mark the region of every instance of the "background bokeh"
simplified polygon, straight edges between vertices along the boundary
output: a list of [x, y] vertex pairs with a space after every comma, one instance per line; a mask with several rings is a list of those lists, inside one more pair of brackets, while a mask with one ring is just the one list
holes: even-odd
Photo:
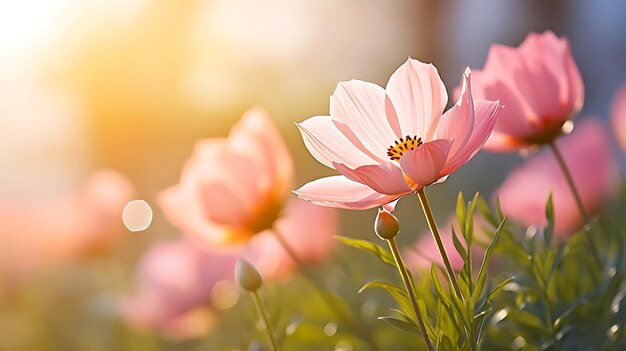
[[[141, 233], [124, 232], [117, 244], [120, 248], [86, 274], [81, 264], [71, 264], [43, 278], [57, 288], [55, 298], [71, 298], [73, 289], [84, 289], [85, 280], [96, 296], [107, 288], [123, 290], [137, 258], [148, 243], [180, 235], [166, 223], [154, 202], [157, 192], [177, 182], [183, 163], [198, 138], [225, 136], [244, 111], [256, 105], [264, 107], [276, 121], [296, 161], [297, 186], [320, 176], [333, 174], [307, 154], [294, 123], [315, 115], [327, 115], [330, 96], [337, 82], [356, 78], [385, 85], [388, 77], [408, 56], [436, 64], [450, 94], [466, 66], [482, 68], [491, 43], [518, 45], [529, 32], [551, 30], [568, 38], [585, 83], [586, 99], [581, 118], [592, 115], [606, 119], [610, 99], [618, 85], [626, 79], [626, 2], [611, 1], [545, 1], [505, 2], [496, 0], [454, 1], [296, 0], [93, 0], [0, 1], [0, 203], [10, 208], [13, 203], [41, 201], [77, 191], [95, 169], [112, 168], [126, 175], [136, 188], [136, 198], [146, 199], [155, 209], [153, 225]], [[428, 190], [442, 222], [452, 210], [456, 192], [462, 188], [468, 194], [479, 191], [487, 196], [522, 158], [482, 153], [445, 183]], [[351, 236], [370, 236], [373, 214], [342, 211], [342, 233]], [[406, 219], [408, 231], [425, 227], [422, 217], [417, 215], [416, 197], [400, 201], [398, 216]], [[45, 290], [10, 296], [11, 306], [29, 305], [36, 315], [36, 304], [46, 300]], [[71, 305], [78, 317], [83, 309], [108, 309], [105, 298], [87, 306]], [[0, 319], [0, 341], [12, 339], [1, 334], [21, 321]], [[61, 303], [56, 313], [68, 312]], [[8, 341], [1, 349], [11, 349]], [[0, 224], [6, 235], [7, 225]]]

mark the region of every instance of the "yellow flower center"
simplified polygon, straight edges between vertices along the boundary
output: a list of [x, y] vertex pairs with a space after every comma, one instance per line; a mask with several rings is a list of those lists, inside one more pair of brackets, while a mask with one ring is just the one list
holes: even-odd
[[422, 144], [422, 137], [418, 138], [416, 135], [412, 137], [408, 135], [404, 138], [395, 141], [395, 145], [391, 145], [387, 150], [387, 156], [389, 156], [391, 160], [399, 160], [405, 152], [412, 150], [418, 147]]

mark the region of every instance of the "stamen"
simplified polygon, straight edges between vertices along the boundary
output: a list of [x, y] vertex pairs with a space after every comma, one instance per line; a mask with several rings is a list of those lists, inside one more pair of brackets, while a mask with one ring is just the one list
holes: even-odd
[[416, 135], [412, 137], [410, 135], [406, 135], [406, 137], [395, 141], [395, 145], [392, 144], [387, 150], [387, 156], [392, 160], [399, 160], [405, 152], [413, 150], [418, 147], [422, 144], [422, 139], [417, 137]]

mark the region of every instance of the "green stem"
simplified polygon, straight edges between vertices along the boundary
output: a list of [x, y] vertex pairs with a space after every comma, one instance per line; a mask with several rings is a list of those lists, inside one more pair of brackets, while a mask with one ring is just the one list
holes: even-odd
[[461, 292], [455, 275], [448, 257], [444, 246], [435, 220], [428, 200], [423, 188], [417, 192], [419, 198], [426, 218], [430, 229], [444, 263], [449, 282], [450, 282], [458, 298], [464, 300], [463, 296]]
[[360, 338], [368, 343], [374, 351], [378, 351], [378, 348], [372, 339], [371, 334], [362, 328], [346, 310], [336, 304], [337, 299], [332, 295], [329, 292], [309, 271], [308, 264], [304, 262], [282, 235], [277, 229], [271, 228], [271, 232], [280, 244], [285, 250], [294, 262], [299, 266], [301, 274], [316, 291], [326, 304], [341, 321], [347, 324], [349, 328], [355, 332]]
[[279, 349], [277, 343], [273, 334], [271, 324], [264, 307], [262, 302], [259, 296], [257, 291], [253, 291], [251, 294], [257, 309], [258, 313], [263, 320], [265, 325], [266, 330], [269, 338], [272, 351], [278, 351]]
[[548, 144], [565, 178], [569, 188], [573, 196], [580, 215], [584, 222], [584, 229], [586, 233], [586, 237], [592, 253], [597, 263], [601, 266], [601, 262], [599, 253], [594, 241], [590, 234], [591, 230], [589, 222], [590, 219], [585, 209], [578, 191], [577, 189], [570, 171], [564, 159], [557, 146], [554, 142]]
[[435, 351], [428, 336], [424, 321], [418, 307], [417, 303], [410, 279], [407, 273], [406, 268], [404, 264], [396, 243], [395, 238], [392, 238], [387, 240], [393, 255], [395, 262], [405, 286], [407, 293], [416, 316], [416, 318], [426, 346], [429, 351]]

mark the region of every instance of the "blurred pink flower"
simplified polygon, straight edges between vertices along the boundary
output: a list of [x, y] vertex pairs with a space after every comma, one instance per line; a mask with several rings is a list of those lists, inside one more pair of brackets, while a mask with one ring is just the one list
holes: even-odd
[[125, 231], [121, 221], [121, 214], [124, 206], [133, 196], [134, 188], [124, 176], [112, 170], [100, 170], [91, 175], [81, 191], [53, 198], [32, 200], [0, 199], [0, 271], [10, 275], [34, 272], [46, 269], [53, 265], [87, 256], [110, 248]]
[[[551, 192], [552, 193], [555, 215], [555, 235], [566, 237], [583, 225], [575, 200], [553, 155], [547, 151], [526, 160], [523, 165], [511, 173], [495, 193], [499, 197], [503, 211], [507, 215], [527, 226], [533, 225], [543, 227], [547, 224], [545, 217], [545, 206]], [[617, 171], [607, 133], [600, 121], [591, 119], [580, 123], [571, 134], [556, 142], [570, 170], [588, 215], [596, 213], [602, 204], [614, 191], [617, 178]]]
[[163, 191], [159, 196], [159, 202], [168, 220], [186, 234], [190, 234], [214, 244], [226, 244], [246, 241], [259, 232], [271, 227], [280, 214], [285, 197], [291, 186], [293, 175], [293, 164], [285, 144], [268, 115], [260, 109], [252, 109], [244, 114], [241, 121], [233, 128], [228, 139], [204, 139], [197, 142], [192, 155], [184, 166], [179, 183]]
[[494, 100], [498, 98], [504, 106], [493, 131], [485, 146], [487, 150], [504, 152], [526, 147], [533, 144], [549, 143], [560, 134], [564, 123], [568, 120], [573, 119], [582, 107], [584, 98], [584, 88], [582, 79], [574, 60], [567, 39], [556, 37], [554, 33], [547, 31], [542, 34], [531, 33], [518, 48], [499, 45], [491, 46], [484, 69], [474, 71], [473, 85], [473, 95], [478, 98]]
[[[121, 299], [120, 304], [120, 312], [130, 324], [142, 329], [156, 330], [172, 338], [188, 338], [204, 335], [212, 329], [215, 311], [212, 291], [220, 281], [231, 282], [237, 254], [218, 254], [209, 252], [190, 240], [182, 239], [174, 241], [165, 242], [153, 245], [141, 259], [137, 274], [137, 286], [134, 293]], [[239, 292], [234, 288], [230, 297], [236, 302]]]
[[430, 184], [443, 181], [453, 172], [470, 160], [480, 149], [492, 130], [500, 107], [497, 102], [472, 100], [469, 69], [464, 75], [462, 95], [454, 107], [443, 114], [448, 98], [445, 88], [434, 66], [410, 59], [392, 74], [385, 89], [374, 84], [356, 80], [339, 83], [330, 101], [330, 116], [318, 116], [310, 118], [298, 125], [307, 149], [321, 163], [340, 172], [342, 176], [333, 176], [316, 180], [305, 185], [295, 192], [298, 196], [318, 205], [354, 209], [366, 209], [390, 203], [405, 194], [417, 191]]
[[[283, 278], [297, 268], [296, 264], [272, 234], [266, 231], [256, 234], [246, 245], [225, 248], [207, 247], [206, 243], [192, 237], [158, 244], [149, 249], [139, 263], [137, 289], [133, 294], [123, 298], [120, 302], [121, 313], [129, 323], [139, 328], [158, 331], [171, 338], [190, 338], [206, 335], [212, 328], [218, 317], [219, 310], [230, 306], [223, 306], [223, 302], [215, 301], [222, 294], [230, 292], [216, 290], [219, 284], [233, 287], [232, 294], [238, 294], [233, 281], [235, 264], [238, 258], [243, 257], [253, 263], [266, 281]], [[321, 261], [328, 255], [334, 246], [333, 234], [336, 230], [336, 212], [330, 209], [319, 207], [294, 198], [287, 205], [285, 215], [277, 220], [276, 227], [281, 233], [286, 233], [285, 239], [300, 258], [307, 263], [313, 264]], [[221, 301], [236, 301], [238, 295], [234, 296], [221, 296]]]
[[[430, 270], [432, 262], [443, 268], [444, 264], [435, 242], [428, 231], [422, 235], [412, 246], [404, 250], [404, 255], [408, 267], [412, 269]], [[462, 258], [455, 248], [452, 237], [452, 227], [453, 225], [456, 235], [463, 244], [464, 240], [458, 226], [456, 216], [452, 216], [447, 222], [445, 226], [441, 227], [441, 238], [449, 258], [452, 267], [454, 271], [461, 271], [464, 263]], [[484, 248], [478, 244], [477, 240], [485, 239], [482, 233], [483, 223], [482, 217], [474, 216], [474, 242], [472, 246], [472, 256], [473, 262], [482, 262], [482, 256], [484, 252]]]
[[626, 83], [623, 83], [616, 93], [611, 104], [610, 113], [611, 126], [619, 144], [624, 151], [626, 151]]
[[330, 254], [335, 243], [333, 239], [337, 225], [336, 212], [330, 209], [322, 209], [295, 198], [286, 200], [293, 176], [293, 165], [287, 149], [279, 133], [266, 113], [259, 109], [253, 109], [244, 114], [241, 121], [233, 128], [228, 139], [206, 139], [198, 142], [182, 173], [180, 183], [162, 192], [159, 197], [159, 202], [167, 219], [184, 233], [202, 241], [214, 250], [229, 251], [238, 251], [255, 265], [266, 279], [285, 275], [297, 267], [274, 236], [272, 230], [277, 230], [300, 258], [308, 263], [318, 262]]

